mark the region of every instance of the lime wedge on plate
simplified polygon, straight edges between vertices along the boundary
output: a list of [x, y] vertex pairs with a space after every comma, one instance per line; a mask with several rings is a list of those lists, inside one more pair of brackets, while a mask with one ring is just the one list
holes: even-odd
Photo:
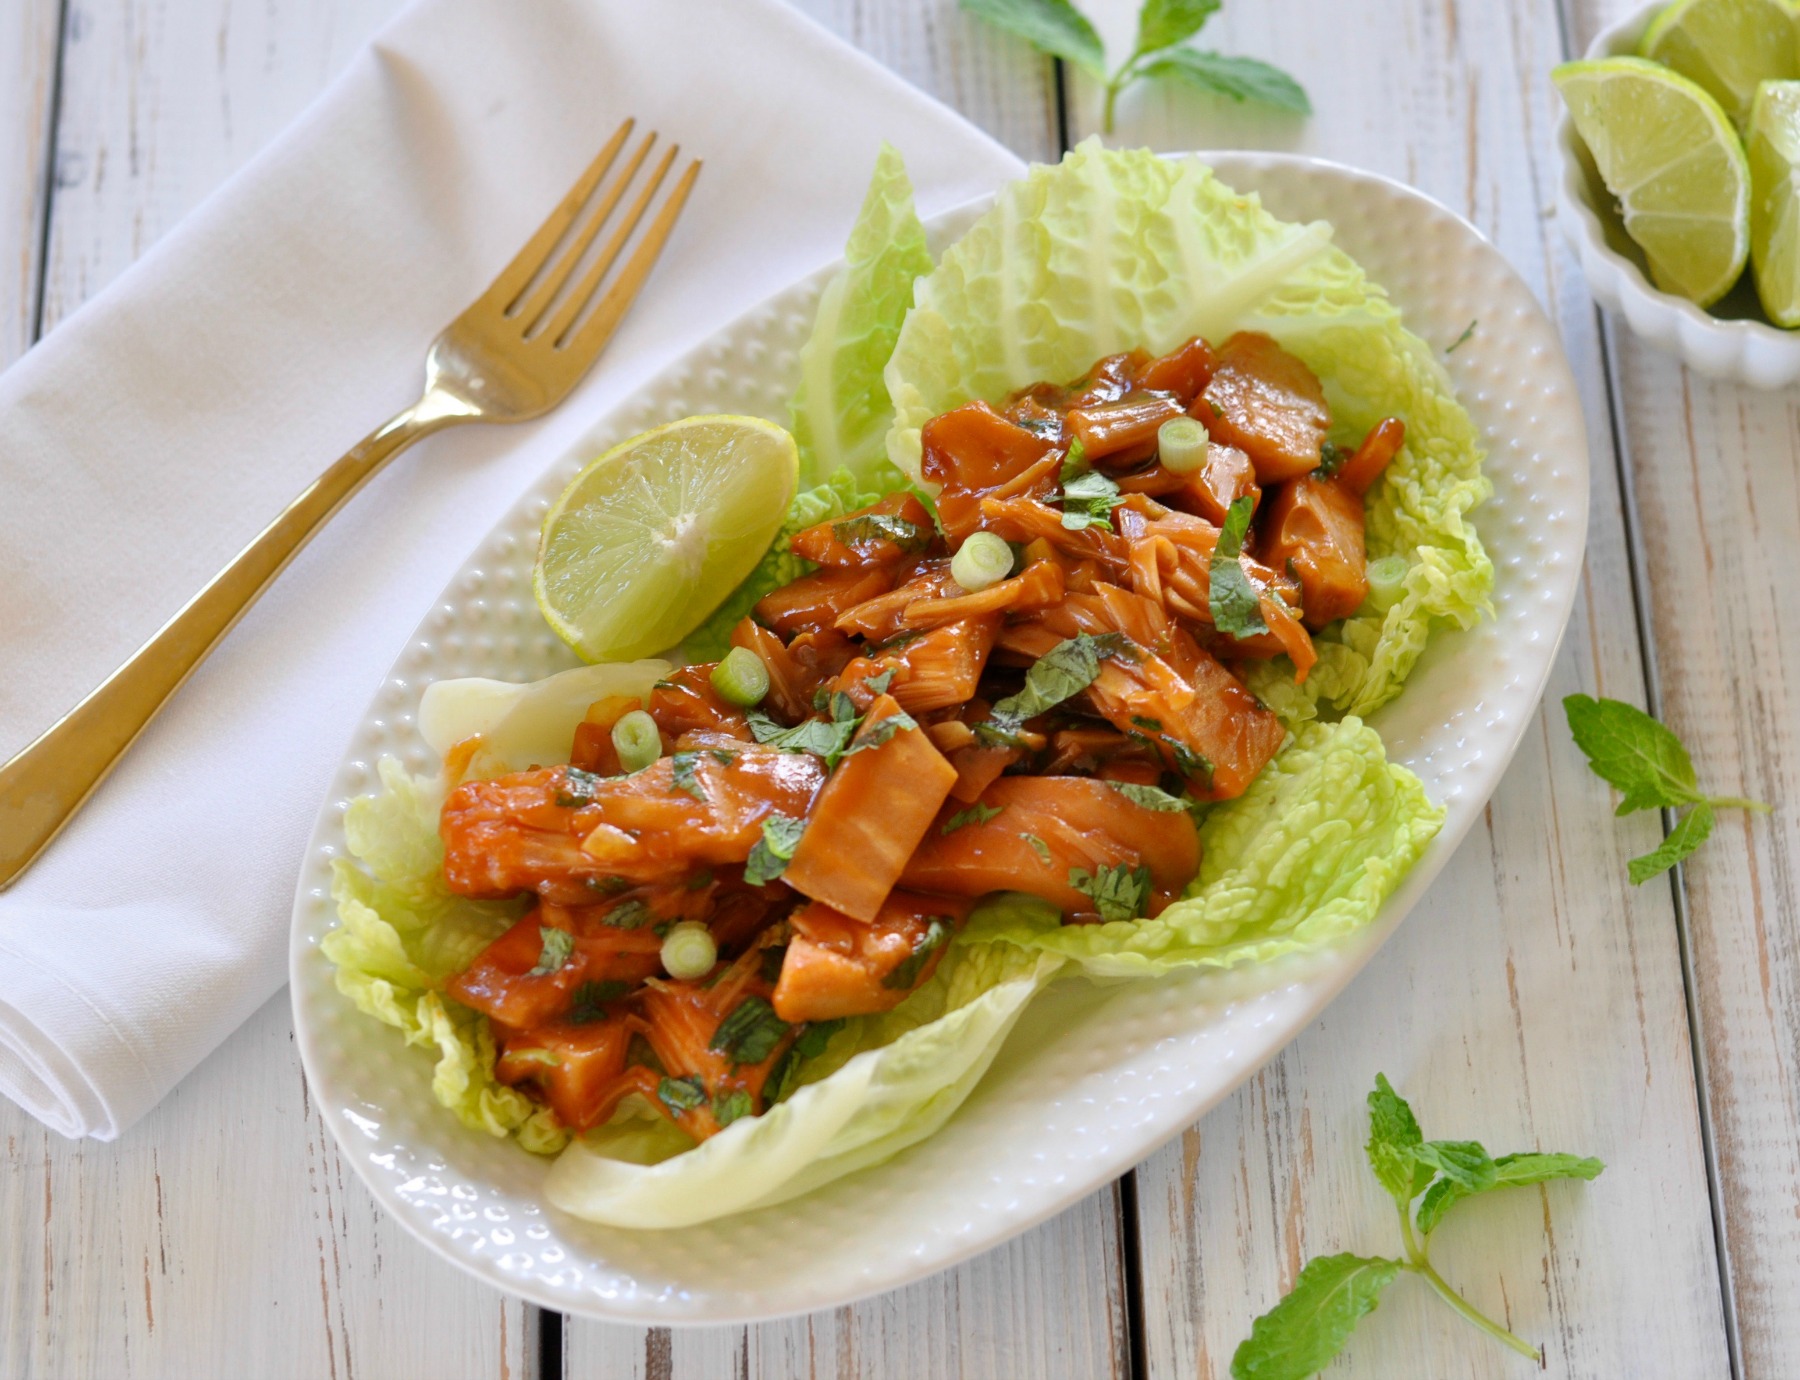
[[1758, 91], [1750, 123], [1748, 152], [1752, 179], [1751, 241], [1753, 270], [1760, 300], [1771, 320], [1784, 327], [1800, 327], [1800, 81], [1766, 82]]
[[1756, 90], [1761, 81], [1800, 78], [1800, 28], [1784, 0], [1678, 0], [1656, 16], [1640, 43], [1639, 56], [1664, 64], [1708, 90], [1740, 129], [1747, 129]]
[[1625, 230], [1645, 253], [1656, 286], [1707, 307], [1738, 281], [1748, 256], [1750, 179], [1743, 147], [1718, 102], [1695, 83], [1647, 60], [1631, 56], [1561, 64], [1551, 74], [1605, 185], [1618, 202]]
[[794, 439], [776, 424], [745, 416], [701, 416], [670, 423], [627, 440], [590, 463], [563, 491], [544, 520], [533, 588], [543, 616], [560, 637], [588, 661], [634, 658], [672, 646], [699, 624], [756, 566], [778, 530], [795, 490], [798, 462]]

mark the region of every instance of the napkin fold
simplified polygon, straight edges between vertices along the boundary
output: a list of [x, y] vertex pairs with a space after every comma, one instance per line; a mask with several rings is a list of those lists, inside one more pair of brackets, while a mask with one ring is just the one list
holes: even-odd
[[991, 189], [1021, 165], [994, 141], [775, 0], [419, 0], [393, 22], [288, 132], [0, 379], [0, 761], [26, 744], [122, 661], [328, 463], [417, 394], [426, 344], [492, 279], [627, 113], [706, 162], [670, 247], [596, 371], [555, 414], [528, 427], [470, 428], [422, 442], [337, 517], [176, 697], [61, 837], [0, 900], [0, 1090], [61, 1134], [112, 1139], [146, 1112], [284, 982], [287, 927], [301, 851], [351, 727], [431, 600], [514, 497], [603, 414], [691, 344], [840, 252], [881, 139], [902, 149], [927, 215]]

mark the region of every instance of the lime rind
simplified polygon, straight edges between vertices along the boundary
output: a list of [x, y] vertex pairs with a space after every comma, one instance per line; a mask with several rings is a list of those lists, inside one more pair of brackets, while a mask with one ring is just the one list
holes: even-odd
[[1748, 155], [1752, 182], [1751, 242], [1753, 276], [1763, 309], [1773, 322], [1785, 328], [1800, 328], [1800, 81], [1765, 82], [1759, 87], [1750, 122]]
[[577, 653], [590, 662], [631, 659], [672, 646], [685, 636], [756, 566], [779, 527], [797, 483], [798, 455], [792, 436], [772, 422], [744, 416], [702, 416], [679, 420], [630, 438], [590, 463], [567, 485], [544, 519], [533, 583], [534, 595], [547, 624]]
[[1644, 253], [1656, 286], [1706, 307], [1725, 295], [1742, 275], [1749, 253], [1750, 175], [1742, 144], [1719, 103], [1696, 83], [1653, 62], [1632, 56], [1565, 63], [1551, 74], [1607, 188], [1617, 202], [1625, 231]]
[[1639, 54], [1691, 79], [1712, 95], [1740, 131], [1747, 131], [1757, 88], [1762, 81], [1800, 78], [1800, 23], [1784, 0], [1678, 0], [1660, 12], [1647, 29], [1639, 46]]

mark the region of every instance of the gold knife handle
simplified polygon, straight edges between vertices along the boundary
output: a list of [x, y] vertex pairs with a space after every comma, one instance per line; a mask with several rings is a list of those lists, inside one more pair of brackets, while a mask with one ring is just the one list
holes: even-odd
[[0, 890], [17, 878], [72, 817], [161, 708], [307, 542], [352, 495], [391, 458], [420, 437], [453, 423], [473, 419], [466, 405], [435, 390], [372, 433], [324, 472], [148, 641], [80, 703], [0, 769]]

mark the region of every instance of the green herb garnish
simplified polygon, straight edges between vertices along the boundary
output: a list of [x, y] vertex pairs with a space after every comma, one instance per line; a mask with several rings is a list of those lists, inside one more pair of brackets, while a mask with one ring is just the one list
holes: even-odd
[[1070, 869], [1068, 880], [1070, 886], [1092, 898], [1097, 912], [1105, 921], [1134, 920], [1141, 914], [1151, 887], [1151, 875], [1147, 864], [1132, 868], [1123, 863], [1111, 866], [1103, 865], [1093, 874], [1078, 868]]
[[763, 820], [761, 837], [753, 847], [746, 863], [744, 879], [748, 885], [761, 886], [781, 876], [793, 855], [805, 826], [804, 821], [776, 813]]
[[898, 516], [870, 513], [832, 523], [832, 532], [835, 539], [856, 554], [865, 556], [872, 553], [872, 549], [888, 544], [895, 545], [903, 554], [916, 554], [929, 544], [932, 534], [928, 529]]
[[583, 1024], [605, 1019], [607, 1013], [605, 1009], [606, 1004], [624, 997], [630, 989], [627, 983], [615, 979], [583, 982], [575, 988], [566, 1018], [570, 1023]]
[[1250, 101], [1305, 116], [1312, 111], [1305, 91], [1290, 75], [1260, 60], [1198, 49], [1186, 44], [1220, 7], [1221, 0], [1146, 0], [1139, 12], [1136, 42], [1129, 58], [1108, 76], [1103, 42], [1091, 22], [1068, 0], [962, 0], [962, 8], [1021, 38], [1046, 55], [1069, 62], [1104, 86], [1102, 133], [1112, 133], [1116, 101], [1120, 92], [1141, 79], [1173, 79], [1189, 87], [1240, 102]]
[[566, 768], [555, 799], [557, 806], [565, 808], [578, 808], [592, 803], [595, 791], [603, 778], [593, 773], [571, 766]]
[[703, 785], [695, 774], [699, 754], [692, 751], [676, 752], [671, 758], [674, 787], [688, 794], [698, 801], [706, 802], [708, 797]]
[[697, 1075], [680, 1078], [664, 1077], [658, 1085], [658, 1098], [677, 1116], [705, 1105], [708, 1099], [703, 1083]]
[[848, 756], [866, 750], [880, 747], [892, 739], [897, 732], [918, 728], [917, 722], [902, 709], [869, 725], [862, 735], [853, 742], [843, 755]]
[[742, 1089], [735, 1089], [728, 1093], [720, 1093], [713, 1098], [712, 1109], [714, 1118], [722, 1129], [740, 1118], [752, 1114], [752, 1100], [749, 1093]]
[[1453, 343], [1447, 347], [1445, 351], [1446, 355], [1454, 353], [1456, 349], [1469, 340], [1475, 332], [1478, 324], [1478, 318], [1471, 320], [1469, 324]]
[[950, 923], [946, 917], [931, 917], [924, 933], [917, 937], [909, 954], [883, 978], [883, 987], [887, 989], [909, 991], [918, 984], [921, 973], [933, 954], [947, 942], [952, 932]]
[[1120, 633], [1082, 634], [1058, 643], [1037, 660], [1027, 673], [1023, 689], [1017, 694], [1003, 698], [993, 706], [989, 719], [974, 727], [977, 738], [989, 746], [1017, 746], [1016, 736], [1025, 723], [1086, 689], [1098, 676], [1101, 659], [1125, 655], [1129, 643]]
[[[1600, 1160], [1563, 1154], [1520, 1153], [1494, 1158], [1476, 1141], [1426, 1141], [1410, 1108], [1380, 1074], [1368, 1100], [1371, 1128], [1366, 1150], [1372, 1171], [1393, 1199], [1399, 1215], [1404, 1253], [1401, 1259], [1342, 1254], [1312, 1259], [1301, 1272], [1292, 1291], [1253, 1324], [1251, 1335], [1236, 1349], [1230, 1370], [1234, 1380], [1304, 1380], [1325, 1368], [1343, 1347], [1360, 1319], [1375, 1308], [1383, 1290], [1404, 1271], [1423, 1277], [1447, 1304], [1489, 1335], [1536, 1362], [1541, 1359], [1537, 1350], [1475, 1309], [1436, 1272], [1428, 1258], [1429, 1236], [1458, 1201], [1493, 1189], [1570, 1178], [1591, 1180], [1603, 1171]], [[1412, 1205], [1423, 1194], [1415, 1217]]]
[[1245, 574], [1239, 558], [1253, 512], [1253, 500], [1243, 495], [1231, 502], [1212, 557], [1209, 572], [1209, 608], [1216, 631], [1237, 638], [1246, 638], [1267, 633], [1268, 629], [1260, 614], [1260, 598]]
[[639, 898], [633, 898], [607, 910], [600, 916], [603, 923], [616, 928], [636, 930], [657, 919], [647, 902]]
[[736, 1064], [755, 1064], [767, 1059], [788, 1029], [788, 1025], [777, 1016], [767, 1000], [757, 995], [745, 998], [718, 1026], [709, 1044], [709, 1049], [726, 1055]]
[[1027, 833], [1022, 836], [1027, 844], [1031, 847], [1042, 863], [1049, 865], [1052, 860], [1051, 852], [1044, 840], [1034, 834]]
[[892, 682], [895, 672], [894, 668], [890, 667], [874, 676], [867, 677], [862, 683], [872, 694], [879, 695], [887, 692]]
[[573, 951], [574, 937], [570, 932], [547, 926], [539, 926], [541, 943], [540, 956], [535, 966], [526, 975], [530, 977], [543, 977], [559, 971], [567, 962]]
[[1188, 808], [1183, 800], [1155, 786], [1129, 782], [1105, 781], [1106, 785], [1117, 791], [1133, 803], [1143, 808], [1159, 812], [1181, 812]]
[[1655, 850], [1629, 861], [1628, 874], [1632, 884], [1640, 884], [1691, 855], [1711, 834], [1717, 808], [1737, 808], [1766, 814], [1771, 806], [1746, 798], [1704, 795], [1698, 788], [1696, 772], [1686, 749], [1674, 733], [1645, 712], [1620, 701], [1577, 694], [1562, 701], [1572, 735], [1595, 773], [1624, 793], [1615, 813], [1622, 816], [1642, 809], [1690, 807]]
[[1002, 812], [1003, 806], [990, 806], [977, 802], [966, 809], [955, 813], [940, 827], [940, 835], [946, 835], [970, 824], [986, 823]]
[[834, 768], [845, 753], [861, 721], [848, 697], [839, 692], [831, 696], [832, 720], [808, 719], [791, 728], [782, 726], [760, 710], [748, 710], [747, 717], [753, 736], [760, 742], [786, 752], [814, 754], [825, 759], [828, 770]]
[[1107, 476], [1097, 471], [1088, 470], [1064, 483], [1061, 490], [1062, 525], [1065, 529], [1079, 531], [1092, 526], [1111, 531], [1110, 513], [1123, 501], [1119, 486]]

